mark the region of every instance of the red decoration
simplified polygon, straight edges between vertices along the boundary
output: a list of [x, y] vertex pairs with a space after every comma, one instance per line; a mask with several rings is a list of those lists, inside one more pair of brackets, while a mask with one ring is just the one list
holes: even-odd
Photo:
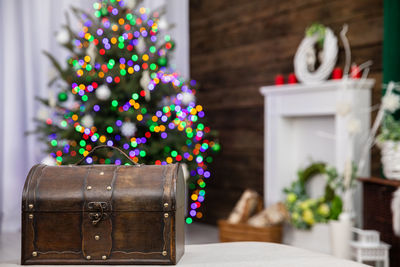
[[343, 72], [341, 68], [339, 67], [336, 68], [335, 67], [332, 73], [332, 79], [336, 80], [338, 79], [342, 79], [343, 75]]
[[284, 83], [284, 76], [280, 74], [278, 74], [277, 76], [276, 74], [275, 81], [275, 85], [283, 85]]
[[354, 79], [358, 79], [361, 78], [361, 73], [360, 69], [357, 65], [353, 64], [355, 65], [352, 65], [350, 75], [350, 77]]
[[297, 83], [297, 79], [294, 73], [290, 73], [288, 77], [288, 82], [289, 84], [293, 84]]

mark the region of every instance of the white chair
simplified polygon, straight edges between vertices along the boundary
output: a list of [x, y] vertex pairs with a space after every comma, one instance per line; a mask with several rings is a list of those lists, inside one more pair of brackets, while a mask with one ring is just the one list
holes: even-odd
[[390, 245], [380, 241], [380, 235], [378, 231], [372, 230], [364, 230], [356, 228], [353, 228], [352, 231], [355, 235], [355, 240], [350, 243], [353, 251], [353, 255], [357, 261], [361, 263], [364, 261], [368, 261], [383, 262], [383, 267], [389, 267], [389, 253]]

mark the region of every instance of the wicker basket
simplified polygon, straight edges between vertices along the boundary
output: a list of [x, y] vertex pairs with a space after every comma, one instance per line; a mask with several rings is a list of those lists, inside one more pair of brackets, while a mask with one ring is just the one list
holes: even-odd
[[224, 220], [218, 220], [220, 242], [225, 242], [248, 241], [256, 241], [267, 242], [282, 243], [282, 225], [277, 225], [265, 227], [254, 227], [247, 224], [242, 223], [236, 224], [231, 224]]

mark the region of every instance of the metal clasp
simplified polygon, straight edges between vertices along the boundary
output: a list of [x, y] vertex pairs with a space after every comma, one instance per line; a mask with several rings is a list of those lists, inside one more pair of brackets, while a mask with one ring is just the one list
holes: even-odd
[[99, 222], [101, 221], [105, 214], [103, 213], [108, 210], [108, 206], [106, 202], [89, 202], [88, 205], [88, 209], [90, 210], [97, 211], [89, 213], [89, 217], [91, 221], [92, 219], [92, 224], [95, 225]]

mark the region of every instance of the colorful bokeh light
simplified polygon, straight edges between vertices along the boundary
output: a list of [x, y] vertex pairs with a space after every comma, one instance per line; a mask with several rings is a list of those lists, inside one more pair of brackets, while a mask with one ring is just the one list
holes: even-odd
[[[82, 29], [73, 37], [71, 55], [67, 61], [73, 74], [65, 79], [69, 85], [68, 90], [59, 92], [56, 115], [45, 120], [49, 149], [57, 164], [69, 164], [88, 154], [97, 145], [105, 144], [122, 148], [133, 161], [149, 164], [164, 165], [178, 162], [187, 164], [189, 170], [188, 185], [190, 190], [189, 217], [185, 219], [188, 224], [192, 223], [194, 218], [200, 219], [204, 216], [200, 209], [205, 199], [207, 180], [212, 176], [207, 165], [213, 161], [211, 153], [220, 150], [219, 144], [214, 141], [210, 128], [204, 125], [205, 114], [203, 106], [196, 103], [196, 81], [186, 81], [177, 73], [168, 69], [168, 54], [175, 46], [169, 35], [159, 36], [162, 32], [159, 28], [159, 13], [152, 13], [146, 8], [131, 10], [125, 6], [124, 1], [110, 0], [93, 3], [95, 21], [90, 20], [89, 16], [82, 15]], [[102, 164], [129, 164], [120, 159], [107, 154], [85, 158], [87, 164], [98, 162]], [[131, 134], [124, 133], [127, 123], [134, 123], [136, 129], [131, 129]], [[143, 88], [142, 81], [148, 72], [148, 83]], [[109, 96], [100, 93], [101, 90], [110, 90]]]

